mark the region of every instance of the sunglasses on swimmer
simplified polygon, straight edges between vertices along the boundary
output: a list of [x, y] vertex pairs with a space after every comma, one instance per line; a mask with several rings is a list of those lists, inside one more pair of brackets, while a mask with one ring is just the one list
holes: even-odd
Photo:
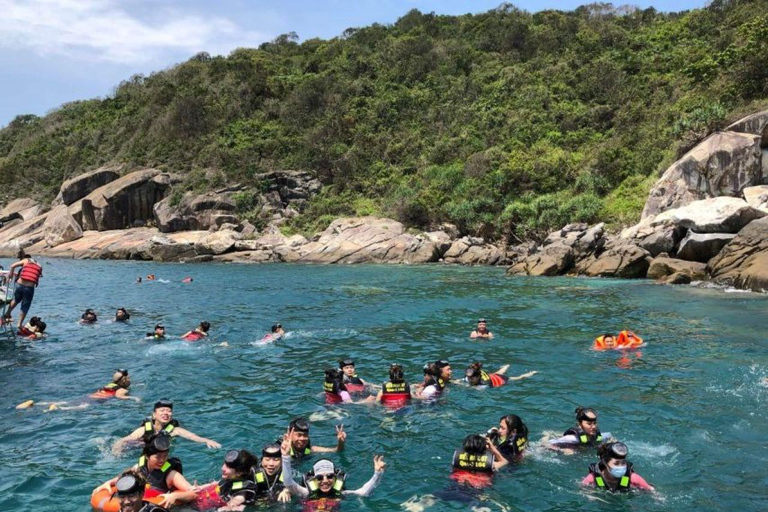
[[325, 474], [315, 475], [314, 478], [319, 481], [329, 480], [333, 480], [335, 477], [335, 475], [331, 473], [327, 474]]

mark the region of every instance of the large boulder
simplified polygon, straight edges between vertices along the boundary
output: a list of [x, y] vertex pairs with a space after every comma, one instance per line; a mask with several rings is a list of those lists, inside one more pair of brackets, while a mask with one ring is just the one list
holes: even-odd
[[43, 212], [43, 208], [38, 202], [33, 199], [27, 198], [20, 198], [10, 201], [0, 212], [0, 219], [5, 219], [4, 222], [15, 219], [30, 220], [38, 216]]
[[439, 256], [433, 243], [420, 236], [408, 234], [402, 224], [390, 219], [367, 217], [363, 218], [344, 218], [335, 220], [322, 234], [318, 240], [309, 243], [300, 248], [301, 256], [299, 261], [311, 263], [423, 263], [436, 261]]
[[768, 137], [768, 109], [748, 116], [743, 118], [728, 126], [725, 130], [730, 131], [758, 135], [762, 137]]
[[225, 224], [238, 224], [239, 222], [235, 213], [236, 207], [231, 191], [213, 192], [197, 195], [187, 192], [177, 204], [172, 205], [172, 195], [154, 205], [153, 213], [156, 224], [159, 230], [166, 233], [187, 230], [207, 230], [213, 228], [218, 228]]
[[[282, 170], [275, 170], [267, 173], [260, 174], [256, 176], [264, 185], [266, 193], [275, 192], [279, 195], [279, 199], [283, 207], [291, 206], [300, 213], [306, 205], [308, 200], [322, 189], [322, 183], [311, 173], [306, 171]], [[272, 199], [273, 206], [277, 207]]]
[[539, 251], [520, 259], [507, 270], [507, 275], [553, 276], [562, 274], [568, 271], [574, 265], [574, 253], [572, 248], [564, 243], [560, 242], [556, 242], [544, 247], [540, 248]]
[[650, 259], [650, 253], [631, 242], [619, 238], [610, 240], [605, 245], [604, 249], [582, 259], [576, 263], [574, 269], [577, 274], [596, 277], [642, 278], [646, 277]]
[[[506, 256], [506, 252], [502, 249], [498, 247], [487, 243], [481, 238], [469, 237], [464, 237], [453, 242], [447, 250], [442, 253], [443, 263], [469, 265], [495, 265], [504, 263]], [[439, 242], [433, 242], [438, 253], [440, 252]], [[433, 237], [426, 238], [431, 241]]]
[[762, 171], [761, 137], [753, 134], [730, 132], [719, 132], [709, 136], [666, 170], [658, 182], [652, 187], [642, 214], [643, 218], [656, 215], [667, 210], [684, 206], [692, 202], [710, 197], [727, 196], [739, 197], [744, 188], [760, 184], [763, 178]]
[[137, 221], [145, 222], [153, 218], [153, 206], [164, 197], [170, 186], [170, 176], [156, 169], [143, 169], [126, 175], [95, 190], [79, 201], [70, 206], [70, 212], [84, 230], [92, 230], [103, 231], [130, 227]]
[[83, 232], [80, 226], [72, 216], [65, 205], [60, 205], [52, 210], [48, 215], [43, 225], [43, 233], [45, 242], [47, 246], [52, 247], [81, 238], [83, 236]]
[[63, 204], [68, 206], [85, 197], [98, 188], [119, 178], [123, 165], [113, 165], [100, 168], [77, 176], [63, 182], [59, 192], [53, 203], [53, 207]]
[[709, 261], [708, 268], [714, 282], [755, 291], [768, 291], [768, 217], [754, 221], [743, 228], [732, 241], [721, 250], [719, 254]]
[[704, 263], [719, 253], [721, 249], [731, 241], [737, 235], [728, 233], [694, 233], [691, 230], [681, 242], [676, 254], [679, 259]]
[[693, 202], [683, 207], [670, 210], [656, 216], [652, 221], [652, 225], [659, 225], [671, 222], [675, 225], [683, 227], [697, 233], [735, 233], [754, 220], [766, 216], [766, 213], [752, 207], [743, 199], [731, 197], [717, 197]]
[[687, 261], [671, 258], [664, 256], [660, 256], [653, 259], [650, 263], [647, 273], [647, 278], [652, 279], [659, 279], [676, 274], [686, 274], [695, 280], [701, 280], [706, 278], [706, 264], [692, 261]]
[[223, 230], [208, 234], [203, 240], [195, 244], [196, 251], [200, 254], [208, 254], [219, 255], [227, 252], [234, 248], [235, 244], [241, 237], [240, 233], [230, 230]]
[[[768, 185], [761, 185], [745, 188], [743, 191], [744, 198], [749, 205], [768, 214]], [[765, 159], [768, 163], [768, 158]]]
[[663, 253], [674, 254], [680, 241], [684, 236], [688, 229], [678, 225], [671, 219], [654, 222], [656, 218], [648, 217], [640, 221], [637, 225], [624, 229], [619, 236], [623, 239], [629, 240], [649, 252], [651, 256], [655, 257]]

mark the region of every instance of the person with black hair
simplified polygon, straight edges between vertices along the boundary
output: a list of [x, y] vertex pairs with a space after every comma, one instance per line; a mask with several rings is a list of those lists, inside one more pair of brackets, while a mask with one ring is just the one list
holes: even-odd
[[211, 326], [209, 322], [203, 320], [199, 325], [199, 326], [183, 335], [182, 338], [187, 341], [198, 341], [208, 336], [208, 332]]
[[477, 326], [475, 330], [470, 333], [470, 338], [475, 339], [479, 338], [482, 339], [493, 339], [493, 334], [487, 328], [487, 321], [483, 317], [478, 320]]
[[114, 321], [117, 322], [126, 322], [130, 319], [130, 315], [128, 311], [123, 307], [119, 307], [116, 312]]
[[115, 484], [115, 497], [120, 507], [119, 512], [167, 512], [167, 509], [144, 500], [144, 493], [147, 482], [145, 477], [140, 471], [132, 470], [127, 470], [118, 477]]
[[334, 368], [327, 368], [325, 371], [325, 377], [323, 387], [325, 394], [325, 399], [327, 404], [351, 403], [352, 399], [343, 380], [343, 373], [340, 369]]
[[424, 379], [422, 383], [413, 386], [413, 397], [422, 400], [431, 400], [435, 399], [441, 395], [445, 385], [439, 385], [441, 371], [437, 363], [426, 363], [423, 368]]
[[505, 415], [500, 418], [498, 428], [494, 427], [489, 430], [486, 435], [487, 445], [488, 449], [499, 463], [499, 467], [502, 467], [508, 463], [518, 460], [522, 457], [528, 445], [528, 428], [519, 416], [515, 415]]
[[[339, 452], [344, 449], [346, 439], [346, 435], [343, 424], [336, 426], [337, 446], [333, 448], [320, 446], [312, 446], [309, 435], [310, 425], [308, 420], [303, 417], [297, 417], [292, 420], [289, 425], [288, 431], [290, 435], [289, 439], [290, 443], [290, 456], [295, 460], [300, 460], [314, 453], [326, 453]], [[277, 444], [282, 444], [284, 440], [284, 436], [277, 440]]]
[[83, 324], [93, 324], [97, 322], [97, 315], [93, 309], [88, 308], [81, 316], [80, 323]]
[[254, 480], [257, 487], [257, 497], [269, 501], [277, 501], [283, 503], [290, 502], [290, 491], [285, 489], [284, 482], [282, 462], [281, 445], [277, 443], [271, 443], [263, 446], [261, 462], [254, 475]]
[[14, 272], [16, 268], [20, 267], [13, 298], [6, 311], [3, 320], [4, 324], [10, 322], [13, 309], [19, 304], [21, 304], [21, 312], [17, 325], [17, 329], [21, 329], [24, 325], [24, 321], [31, 307], [35, 291], [43, 274], [43, 269], [33, 258], [24, 252], [24, 250], [19, 250], [18, 257], [18, 261], [12, 264], [9, 269], [8, 282], [12, 281], [14, 276]]
[[88, 396], [95, 399], [103, 399], [114, 398], [139, 401], [141, 400], [137, 397], [128, 396], [129, 390], [131, 383], [131, 379], [126, 369], [117, 369], [113, 375], [111, 382], [107, 384], [99, 390]]
[[492, 484], [492, 473], [508, 463], [503, 459], [497, 460], [493, 453], [488, 450], [488, 439], [476, 433], [468, 436], [463, 440], [461, 449], [455, 451], [452, 460], [452, 467], [451, 478], [459, 483], [478, 488], [486, 487]]
[[366, 382], [357, 375], [354, 360], [350, 358], [346, 358], [339, 361], [339, 368], [343, 373], [343, 381], [348, 392], [353, 393], [365, 391]]
[[601, 433], [598, 427], [598, 420], [596, 411], [592, 408], [587, 408], [579, 406], [575, 410], [577, 425], [566, 430], [563, 435], [559, 438], [547, 441], [549, 448], [558, 449], [569, 452], [574, 448], [594, 447], [613, 438], [610, 433]]
[[261, 341], [264, 343], [273, 342], [280, 340], [285, 334], [285, 331], [280, 323], [276, 323], [271, 326], [271, 332], [264, 335]]
[[173, 418], [173, 403], [168, 400], [159, 400], [154, 405], [152, 415], [144, 419], [139, 427], [129, 434], [116, 442], [113, 448], [113, 452], [120, 452], [125, 445], [132, 442], [139, 442], [146, 443], [150, 437], [162, 431], [167, 433], [172, 437], [179, 437], [199, 443], [204, 443], [209, 448], [221, 448], [220, 444], [214, 440], [202, 437], [180, 426], [179, 421]]
[[473, 362], [465, 371], [465, 376], [464, 381], [471, 386], [486, 387], [501, 387], [511, 380], [521, 380], [535, 375], [538, 371], [531, 371], [515, 377], [508, 377], [504, 375], [509, 368], [509, 365], [505, 365], [495, 372], [489, 374], [482, 369], [483, 364], [479, 362]]
[[196, 500], [196, 505], [199, 510], [207, 510], [213, 508], [222, 511], [242, 510], [247, 506], [255, 504], [258, 494], [258, 488], [253, 479], [258, 467], [258, 458], [246, 450], [229, 450], [225, 455], [223, 464], [221, 468], [221, 479], [217, 482], [206, 485], [198, 490]]
[[17, 335], [33, 340], [42, 339], [45, 335], [45, 331], [48, 325], [38, 317], [34, 315], [27, 324], [17, 331]]
[[398, 409], [410, 403], [412, 397], [410, 385], [405, 381], [402, 364], [391, 364], [389, 371], [389, 381], [383, 383], [381, 388], [374, 400], [389, 408]]
[[165, 338], [166, 332], [164, 325], [159, 323], [154, 326], [153, 332], [149, 332], [145, 335], [149, 339], [157, 340], [161, 340]]
[[626, 460], [628, 449], [624, 443], [618, 442], [611, 442], [600, 445], [597, 452], [600, 459], [598, 463], [594, 463], [589, 466], [589, 473], [582, 481], [582, 485], [595, 487], [615, 492], [626, 492], [633, 488], [651, 491], [656, 491], [648, 482], [633, 470], [633, 464]]

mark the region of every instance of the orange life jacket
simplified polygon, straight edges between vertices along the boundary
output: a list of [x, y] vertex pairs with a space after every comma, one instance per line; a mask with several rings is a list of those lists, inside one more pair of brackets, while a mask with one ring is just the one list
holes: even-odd
[[39, 284], [39, 279], [42, 275], [42, 267], [34, 262], [31, 261], [24, 265], [19, 275], [19, 279], [31, 282], [35, 285]]
[[643, 340], [632, 332], [625, 330], [620, 332], [617, 338], [617, 346], [620, 348], [637, 348], [643, 344]]

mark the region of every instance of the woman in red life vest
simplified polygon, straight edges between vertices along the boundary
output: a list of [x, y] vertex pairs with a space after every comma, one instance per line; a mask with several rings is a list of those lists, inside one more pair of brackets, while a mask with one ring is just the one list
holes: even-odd
[[24, 326], [24, 320], [31, 306], [35, 290], [43, 273], [42, 268], [33, 258], [21, 251], [19, 252], [19, 260], [10, 266], [10, 271], [9, 280], [13, 279], [14, 271], [17, 267], [21, 267], [15, 289], [14, 296], [5, 315], [4, 322], [10, 321], [11, 312], [20, 302], [21, 306], [21, 312], [17, 328], [20, 329]]
[[465, 372], [465, 381], [471, 386], [480, 386], [499, 387], [504, 385], [510, 380], [521, 380], [535, 375], [538, 371], [531, 371], [515, 377], [508, 377], [504, 375], [508, 369], [510, 365], [505, 365], [495, 372], [489, 374], [482, 369], [482, 363], [478, 362], [474, 362], [469, 366]]
[[208, 336], [208, 332], [210, 328], [210, 323], [206, 321], [202, 321], [198, 327], [193, 330], [188, 332], [182, 336], [182, 339], [189, 341], [198, 341]]
[[131, 380], [126, 369], [118, 369], [112, 377], [112, 381], [96, 392], [90, 395], [90, 398], [99, 399], [105, 399], [114, 398], [140, 401], [139, 397], [134, 397], [128, 396], [129, 388], [131, 384]]
[[402, 366], [398, 364], [392, 364], [389, 371], [390, 380], [382, 384], [382, 388], [375, 397], [375, 401], [389, 408], [396, 409], [400, 408], [410, 403], [412, 397], [411, 394], [410, 386], [404, 379], [404, 374]]

